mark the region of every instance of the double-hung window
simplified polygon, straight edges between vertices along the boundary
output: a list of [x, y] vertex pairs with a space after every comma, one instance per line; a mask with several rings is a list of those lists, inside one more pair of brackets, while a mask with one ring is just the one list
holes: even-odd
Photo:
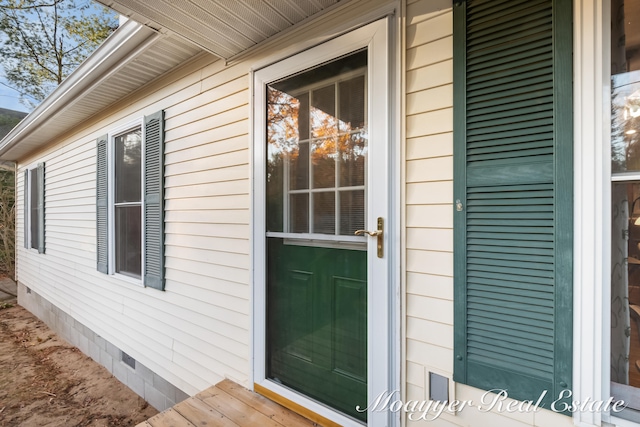
[[112, 147], [113, 159], [112, 163], [113, 197], [112, 211], [113, 225], [113, 246], [114, 272], [135, 278], [140, 279], [142, 268], [142, 178], [142, 132], [141, 125], [112, 137]]
[[44, 163], [40, 163], [35, 167], [25, 170], [24, 175], [24, 246], [28, 249], [36, 249], [40, 254], [45, 252], [44, 243]]
[[163, 216], [163, 153], [164, 137], [163, 112], [161, 111], [97, 139], [96, 225], [97, 231], [97, 270], [103, 273], [125, 276], [147, 286], [159, 289], [164, 289]]

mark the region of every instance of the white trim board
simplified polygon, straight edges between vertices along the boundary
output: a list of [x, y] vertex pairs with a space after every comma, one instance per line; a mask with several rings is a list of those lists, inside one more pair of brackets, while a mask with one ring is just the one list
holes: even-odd
[[[610, 108], [610, 65], [610, 4], [608, 0], [574, 0], [574, 89], [574, 274], [573, 291], [574, 295], [573, 336], [573, 400], [582, 401], [590, 400], [605, 401], [609, 398], [609, 357], [610, 265], [610, 202]], [[603, 421], [609, 420], [609, 415], [596, 412], [574, 412], [573, 417], [574, 424], [582, 426], [601, 426]]]

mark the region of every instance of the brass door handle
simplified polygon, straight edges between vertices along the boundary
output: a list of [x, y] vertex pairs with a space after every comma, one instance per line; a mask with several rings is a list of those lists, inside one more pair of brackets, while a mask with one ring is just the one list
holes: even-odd
[[366, 234], [372, 237], [377, 237], [377, 255], [379, 258], [383, 258], [383, 244], [384, 240], [383, 237], [384, 221], [382, 217], [378, 217], [377, 222], [377, 230], [373, 231], [363, 230], [356, 230], [354, 234], [359, 236], [360, 235], [364, 235]]
[[361, 235], [368, 234], [368, 235], [373, 237], [378, 236], [382, 234], [382, 231], [380, 230], [373, 231], [363, 230], [356, 230], [354, 234], [357, 235]]

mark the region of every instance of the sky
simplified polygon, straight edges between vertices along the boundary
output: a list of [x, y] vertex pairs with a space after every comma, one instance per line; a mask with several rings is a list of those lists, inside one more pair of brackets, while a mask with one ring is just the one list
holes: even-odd
[[[3, 108], [30, 113], [33, 109], [24, 105], [20, 102], [20, 96], [18, 91], [11, 88], [10, 84], [6, 81], [4, 71], [0, 66], [0, 108]], [[101, 7], [102, 6], [94, 3], [96, 11], [100, 10]], [[89, 1], [90, 4], [94, 2]]]

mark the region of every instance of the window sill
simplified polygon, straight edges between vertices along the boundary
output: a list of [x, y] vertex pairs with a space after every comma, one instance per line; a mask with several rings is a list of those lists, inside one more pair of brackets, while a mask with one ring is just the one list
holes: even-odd
[[118, 273], [114, 273], [110, 275], [123, 282], [130, 284], [136, 285], [144, 288], [144, 283], [143, 285], [142, 279], [138, 279], [122, 274]]
[[632, 409], [626, 409], [619, 413], [615, 416], [612, 415], [609, 422], [617, 427], [637, 427], [640, 420], [640, 413]]

